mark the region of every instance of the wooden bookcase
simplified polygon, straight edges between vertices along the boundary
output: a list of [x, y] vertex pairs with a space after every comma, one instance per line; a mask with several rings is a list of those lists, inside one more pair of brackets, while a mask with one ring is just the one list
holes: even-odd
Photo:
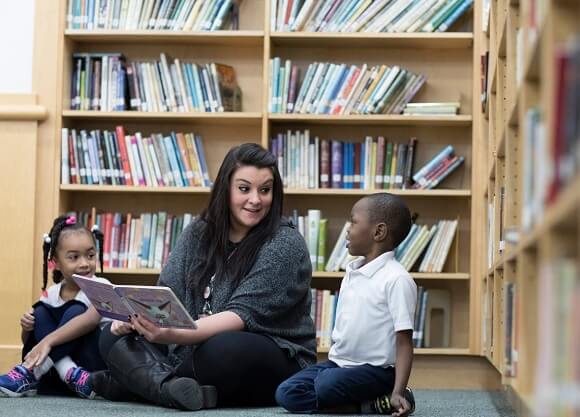
[[[524, 212], [526, 208], [523, 191], [529, 180], [524, 167], [530, 155], [529, 142], [524, 139], [531, 133], [526, 121], [526, 113], [533, 108], [537, 108], [544, 128], [546, 151], [535, 156], [533, 170], [541, 170], [549, 178], [551, 157], [549, 153], [554, 139], [556, 80], [555, 53], [579, 32], [580, 4], [576, 1], [546, 0], [541, 2], [517, 0], [492, 0], [488, 33], [475, 34], [482, 37], [482, 53], [489, 50], [488, 101], [480, 128], [483, 140], [480, 149], [484, 152], [487, 166], [483, 190], [484, 204], [491, 208], [487, 213], [492, 226], [486, 234], [491, 253], [490, 262], [481, 265], [474, 278], [482, 281], [482, 352], [502, 375], [502, 382], [507, 385], [519, 415], [532, 415], [531, 410], [545, 410], [546, 415], [572, 415], [580, 409], [566, 393], [579, 392], [579, 374], [571, 372], [569, 381], [551, 381], [546, 375], [555, 371], [556, 366], [573, 366], [565, 353], [570, 339], [578, 341], [577, 310], [562, 313], [560, 305], [570, 301], [569, 296], [546, 292], [546, 284], [555, 288], [563, 285], [562, 276], [554, 272], [565, 259], [577, 266], [580, 259], [580, 177], [577, 170], [574, 178], [562, 188], [553, 202], [540, 204], [540, 211], [533, 214], [534, 224], [525, 228]], [[515, 317], [510, 331], [506, 291], [508, 285], [515, 285]], [[509, 359], [512, 346], [516, 353], [514, 372]], [[560, 314], [558, 323], [550, 323], [548, 317], [553, 314]], [[576, 295], [580, 284], [576, 271], [575, 281]], [[500, 250], [500, 240], [505, 241]]]
[[[93, 206], [105, 211], [135, 212], [164, 210], [170, 213], [199, 212], [207, 202], [209, 190], [202, 188], [155, 188], [108, 186], [61, 185], [59, 178], [60, 129], [64, 127], [80, 129], [113, 129], [116, 124], [123, 124], [128, 132], [140, 131], [144, 133], [178, 131], [199, 133], [203, 139], [211, 177], [215, 178], [221, 160], [230, 147], [248, 141], [268, 146], [268, 139], [279, 132], [308, 129], [321, 138], [363, 141], [366, 135], [383, 135], [390, 141], [407, 142], [413, 135], [419, 139], [414, 166], [419, 167], [447, 144], [452, 144], [458, 154], [465, 157], [465, 163], [436, 190], [392, 190], [404, 196], [412, 211], [419, 213], [419, 222], [431, 225], [440, 219], [459, 219], [458, 233], [443, 272], [439, 274], [412, 273], [420, 286], [449, 289], [452, 301], [451, 336], [449, 348], [417, 349], [416, 353], [423, 355], [479, 355], [477, 336], [479, 331], [478, 306], [478, 286], [474, 284], [472, 249], [480, 237], [472, 232], [479, 221], [473, 217], [473, 198], [481, 199], [484, 191], [474, 189], [474, 144], [479, 141], [473, 115], [480, 99], [474, 63], [479, 61], [474, 48], [474, 23], [479, 20], [480, 2], [447, 34], [395, 34], [271, 33], [269, 29], [269, 0], [250, 0], [241, 2], [240, 31], [198, 32], [192, 33], [141, 31], [135, 32], [65, 30], [66, 0], [59, 0], [53, 18], [58, 20], [57, 72], [55, 77], [56, 111], [45, 137], [55, 158], [51, 174], [44, 181], [56, 197], [51, 213], [73, 210], [89, 211]], [[128, 59], [157, 58], [161, 52], [184, 60], [224, 62], [235, 68], [243, 97], [243, 111], [235, 113], [163, 113], [70, 111], [70, 83], [73, 52], [122, 52]], [[292, 59], [304, 71], [310, 62], [323, 60], [356, 64], [397, 64], [417, 73], [427, 74], [428, 82], [413, 101], [460, 101], [462, 114], [451, 117], [428, 117], [395, 115], [345, 116], [268, 114], [268, 61], [273, 56]], [[297, 209], [304, 214], [308, 208], [318, 208], [329, 221], [327, 252], [331, 250], [354, 202], [373, 191], [355, 190], [290, 190], [285, 192], [285, 212]], [[159, 271], [146, 269], [132, 270], [108, 269], [104, 274], [117, 282], [155, 282]], [[342, 274], [314, 272], [313, 287], [335, 289], [339, 287]], [[46, 215], [40, 222], [45, 228], [49, 220]]]

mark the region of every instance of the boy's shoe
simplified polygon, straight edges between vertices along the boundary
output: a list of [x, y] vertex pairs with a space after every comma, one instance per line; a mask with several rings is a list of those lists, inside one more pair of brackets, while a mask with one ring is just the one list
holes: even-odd
[[74, 392], [80, 397], [86, 399], [95, 399], [96, 393], [92, 389], [89, 383], [89, 379], [90, 373], [81, 367], [76, 367], [68, 370], [65, 377], [65, 382], [70, 389]]
[[[371, 402], [370, 407], [372, 413], [379, 414], [392, 414], [394, 410], [393, 409], [390, 402], [390, 394], [388, 395], [383, 395], [377, 398]], [[412, 414], [415, 410], [415, 401], [414, 396], [412, 390], [407, 386], [403, 395], [408, 402], [410, 406], [410, 410], [409, 414]]]
[[9, 397], [13, 397], [32, 396], [36, 395], [38, 383], [32, 371], [21, 365], [17, 365], [6, 374], [0, 376], [0, 396]]

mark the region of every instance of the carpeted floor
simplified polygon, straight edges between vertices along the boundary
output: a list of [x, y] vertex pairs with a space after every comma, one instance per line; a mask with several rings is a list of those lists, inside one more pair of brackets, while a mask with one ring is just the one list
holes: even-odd
[[[147, 417], [191, 414], [174, 410], [134, 403], [115, 403], [103, 400], [90, 401], [66, 397], [55, 397], [39, 396], [37, 397], [15, 399], [9, 398], [0, 398], [0, 416], [21, 417], [126, 417], [142, 416]], [[515, 417], [515, 414], [507, 402], [503, 393], [496, 391], [464, 391], [414, 390], [417, 406], [414, 417]], [[195, 412], [195, 416], [224, 417], [241, 417], [298, 416], [289, 414], [280, 408], [264, 408], [246, 409], [226, 409], [206, 410]]]

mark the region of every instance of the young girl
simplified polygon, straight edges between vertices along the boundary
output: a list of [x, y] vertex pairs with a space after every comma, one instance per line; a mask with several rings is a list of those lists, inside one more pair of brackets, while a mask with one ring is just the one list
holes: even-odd
[[[97, 252], [96, 243], [99, 242], [99, 260], [102, 264], [103, 235], [96, 227], [91, 231], [76, 221], [75, 216], [59, 216], [54, 222], [49, 234], [45, 234], [43, 244], [44, 259], [43, 268], [43, 290], [39, 301], [21, 317], [24, 362], [0, 377], [0, 396], [18, 397], [35, 395], [37, 391], [53, 393], [67, 391], [52, 370], [53, 368], [67, 387], [82, 398], [91, 398], [95, 396], [87, 382], [88, 371], [104, 369], [105, 365], [98, 352], [99, 323], [103, 321], [84, 293], [79, 288], [71, 277], [74, 273], [85, 276], [93, 276], [96, 268]], [[47, 269], [52, 269], [54, 285], [46, 291]]]

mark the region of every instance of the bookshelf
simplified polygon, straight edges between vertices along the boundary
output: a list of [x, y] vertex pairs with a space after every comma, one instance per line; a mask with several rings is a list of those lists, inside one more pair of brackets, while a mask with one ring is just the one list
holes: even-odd
[[[565, 100], [578, 96], [578, 20], [580, 5], [577, 1], [548, 0], [544, 1], [491, 0], [489, 32], [481, 35], [481, 53], [489, 52], [489, 60], [487, 118], [481, 118], [482, 143], [479, 150], [487, 155], [487, 175], [482, 182], [487, 216], [488, 261], [480, 264], [476, 273], [482, 285], [482, 353], [502, 376], [502, 381], [508, 388], [519, 415], [535, 415], [541, 407], [540, 415], [575, 415], [579, 410], [580, 375], [575, 371], [568, 373], [561, 371], [573, 365], [580, 336], [575, 323], [579, 316], [577, 307], [580, 288], [578, 269], [580, 258], [580, 176], [578, 168], [578, 131], [572, 123], [574, 116]], [[561, 79], [575, 71], [576, 83], [561, 84]], [[566, 64], [561, 59], [572, 54], [575, 49], [577, 55]], [[577, 66], [571, 69], [574, 58]], [[576, 141], [569, 142], [575, 133]]]
[[[49, 174], [39, 179], [39, 186], [49, 189], [51, 198], [38, 209], [36, 234], [41, 235], [55, 214], [69, 210], [88, 211], [93, 207], [103, 211], [129, 212], [164, 211], [174, 214], [197, 213], [206, 205], [209, 188], [107, 186], [60, 184], [60, 129], [113, 129], [121, 123], [127, 132], [194, 132], [202, 136], [211, 178], [215, 178], [221, 160], [230, 147], [249, 140], [267, 147], [269, 138], [281, 132], [309, 129], [312, 136], [328, 139], [363, 141], [365, 136], [384, 136], [393, 142], [407, 142], [412, 135], [419, 139], [414, 167], [420, 167], [447, 144], [453, 144], [457, 154], [465, 157], [465, 163], [435, 190], [389, 190], [403, 196], [413, 212], [419, 213], [419, 223], [432, 225], [441, 219], [459, 219], [458, 231], [442, 273], [412, 273], [418, 284], [430, 289], [446, 289], [452, 297], [450, 347], [417, 349], [418, 356], [427, 358], [476, 356], [480, 354], [478, 339], [480, 332], [480, 276], [475, 253], [481, 243], [476, 207], [486, 187], [479, 184], [479, 137], [479, 88], [476, 28], [481, 17], [481, 6], [479, 2], [447, 33], [303, 33], [271, 32], [269, 26], [269, 0], [245, 0], [240, 5], [240, 31], [192, 32], [164, 31], [74, 30], [65, 27], [66, 0], [60, 0], [49, 5], [38, 2], [39, 14], [49, 21], [44, 35], [54, 43], [37, 53], [39, 62], [52, 63], [57, 70], [44, 75], [37, 69], [38, 89], [41, 97], [53, 97], [45, 103], [50, 115], [40, 131], [48, 150], [40, 157]], [[79, 52], [122, 52], [129, 60], [158, 58], [161, 52], [184, 61], [221, 62], [234, 66], [243, 95], [241, 112], [221, 113], [175, 113], [74, 111], [70, 109], [72, 54]], [[460, 115], [450, 116], [268, 114], [268, 62], [274, 56], [292, 60], [303, 72], [314, 61], [400, 65], [416, 73], [426, 74], [428, 80], [413, 102], [458, 101], [461, 105]], [[328, 219], [327, 252], [331, 250], [355, 200], [375, 191], [355, 189], [288, 189], [285, 193], [286, 212], [316, 208]], [[160, 270], [109, 268], [104, 273], [118, 283], [154, 282]], [[313, 287], [335, 290], [339, 287], [342, 273], [314, 272]], [[35, 276], [40, 276], [40, 268], [35, 266]], [[34, 259], [42, 259], [37, 248]]]

